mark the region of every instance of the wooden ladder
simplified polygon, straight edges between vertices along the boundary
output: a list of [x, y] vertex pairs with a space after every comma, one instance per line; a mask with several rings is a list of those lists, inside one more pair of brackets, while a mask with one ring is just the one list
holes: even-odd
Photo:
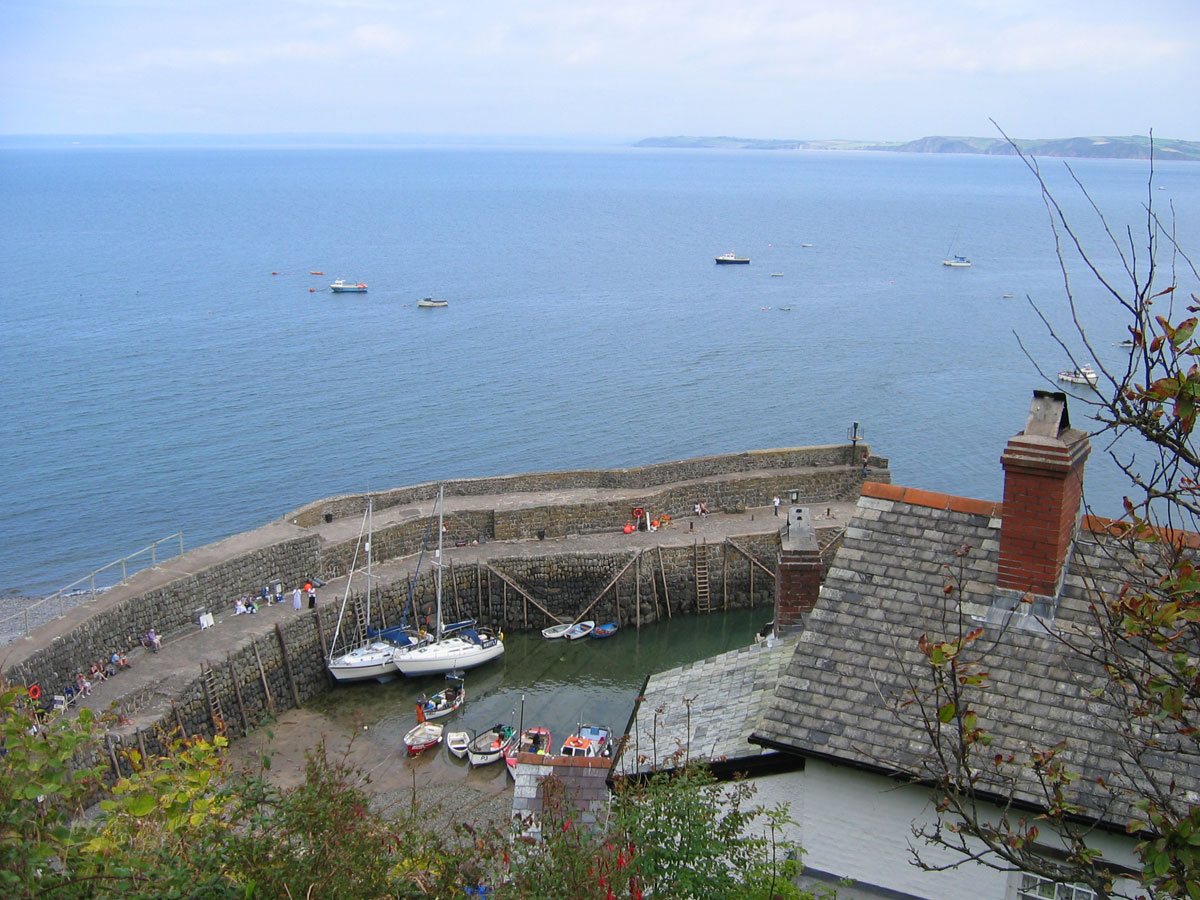
[[361, 595], [356, 595], [352, 601], [352, 607], [355, 617], [357, 636], [357, 643], [355, 646], [363, 647], [368, 643], [368, 626], [365, 596]]
[[711, 613], [711, 598], [709, 572], [706, 543], [693, 544], [694, 558], [694, 570], [696, 589], [696, 612]]
[[225, 724], [214, 670], [207, 663], [202, 663], [202, 678], [213, 724], [216, 733], [220, 734], [225, 732]]

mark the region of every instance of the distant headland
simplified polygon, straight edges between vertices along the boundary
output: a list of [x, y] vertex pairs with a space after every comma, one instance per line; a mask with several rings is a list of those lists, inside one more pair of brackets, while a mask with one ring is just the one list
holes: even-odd
[[[1014, 146], [1002, 138], [958, 137], [931, 136], [905, 142], [876, 142], [837, 140], [795, 140], [676, 136], [647, 138], [637, 142], [634, 146], [648, 148], [783, 150], [840, 150], [933, 153], [960, 153], [990, 155], [1015, 155]], [[1149, 159], [1151, 155], [1151, 139], [1145, 135], [1119, 137], [1079, 137], [1055, 139], [1017, 139], [1013, 142], [1024, 154], [1042, 157], [1126, 159]], [[1154, 159], [1200, 161], [1200, 142], [1155, 138], [1153, 142]]]

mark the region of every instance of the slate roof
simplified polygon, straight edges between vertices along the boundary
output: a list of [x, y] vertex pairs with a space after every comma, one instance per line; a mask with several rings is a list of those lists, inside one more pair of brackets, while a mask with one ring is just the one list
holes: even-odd
[[[611, 760], [602, 758], [547, 756], [521, 752], [518, 756], [512, 811], [514, 816], [523, 820], [531, 816], [536, 821], [544, 809], [545, 797], [543, 781], [552, 776], [560, 782], [565, 792], [565, 801], [571, 804], [580, 823], [588, 827], [606, 824], [609, 805], [609, 793], [607, 782]], [[530, 831], [537, 831], [536, 824]]]
[[[1025, 759], [1031, 741], [1044, 748], [1066, 739], [1066, 762], [1072, 770], [1118, 782], [1129, 761], [1120, 739], [1104, 723], [1117, 712], [1097, 691], [1107, 684], [1095, 666], [1069, 651], [1031, 617], [997, 610], [993, 604], [1001, 519], [999, 505], [882, 485], [867, 485], [804, 632], [753, 739], [773, 748], [845, 762], [884, 773], [921, 778], [929, 775], [928, 755], [932, 747], [913, 706], [898, 707], [912, 685], [909, 679], [929, 668], [917, 644], [922, 635], [953, 637], [960, 627], [986, 629], [972, 647], [991, 676], [991, 687], [972, 696], [982, 726], [995, 738], [987, 754], [1012, 752]], [[1056, 633], [1079, 637], [1095, 632], [1088, 606], [1089, 586], [1107, 593], [1137, 577], [1136, 568], [1107, 535], [1084, 530], [1078, 535], [1052, 623]], [[1093, 782], [1082, 782], [1080, 800], [1091, 815], [1117, 825], [1128, 810]], [[1023, 773], [1008, 785], [987, 765], [988, 790], [1036, 806], [1040, 797], [1037, 785]], [[1174, 769], [1187, 789], [1200, 788], [1195, 761], [1182, 755], [1161, 755], [1150, 764], [1161, 771]], [[962, 587], [946, 594], [948, 578]]]
[[793, 638], [751, 645], [650, 676], [630, 720], [627, 740], [613, 767], [615, 775], [626, 776], [674, 767], [681, 761], [701, 760], [722, 767], [741, 770], [761, 763], [765, 757], [778, 757], [777, 752], [749, 743], [749, 738], [774, 696], [776, 684], [787, 666], [797, 641]]

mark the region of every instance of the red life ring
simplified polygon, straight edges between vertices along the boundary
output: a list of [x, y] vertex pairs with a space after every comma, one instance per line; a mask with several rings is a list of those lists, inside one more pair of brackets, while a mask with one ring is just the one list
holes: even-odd
[[40, 686], [35, 683], [28, 688], [28, 695], [31, 700], [38, 700], [41, 695]]
[[644, 508], [635, 508], [632, 510], [632, 514], [635, 519], [641, 519], [644, 515]]

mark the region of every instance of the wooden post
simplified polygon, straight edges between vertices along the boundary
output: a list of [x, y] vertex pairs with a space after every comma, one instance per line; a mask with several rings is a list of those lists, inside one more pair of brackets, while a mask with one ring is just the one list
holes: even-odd
[[616, 613], [616, 620], [619, 626], [621, 621], [620, 606], [619, 583], [614, 586], [614, 590]]
[[291, 669], [289, 657], [283, 631], [280, 624], [276, 623], [275, 628], [281, 651], [281, 655], [285, 673], [289, 683], [294, 703], [294, 707], [298, 708], [301, 704], [297, 686]]
[[749, 575], [749, 589], [750, 605], [754, 606], [754, 579], [755, 571], [753, 565], [751, 565]]
[[728, 554], [729, 546], [727, 540], [723, 540], [722, 547], [722, 570], [723, 592], [723, 608], [726, 612], [728, 608]]
[[323, 659], [329, 659], [329, 649], [327, 645], [321, 620], [320, 609], [313, 610], [319, 644], [321, 649]]
[[138, 746], [142, 756], [142, 762], [143, 766], [148, 766], [149, 756], [146, 747], [143, 731], [139, 728], [137, 731], [137, 738]]
[[528, 599], [522, 594], [523, 616], [523, 628], [528, 631]]
[[640, 631], [640, 591], [641, 575], [640, 554], [635, 567], [635, 630]]
[[272, 715], [275, 715], [275, 707], [268, 683], [264, 668], [256, 641], [252, 645], [256, 659], [269, 710]]
[[664, 601], [668, 619], [672, 619], [672, 613], [669, 598], [669, 593], [668, 582], [660, 544], [657, 549], [660, 567], [662, 572]]
[[120, 768], [116, 748], [117, 743], [119, 743], [119, 739], [113, 740], [109, 739], [108, 745], [111, 763], [116, 777], [120, 778], [122, 774]]
[[657, 587], [657, 577], [652, 563], [651, 568], [651, 585], [652, 589], [656, 622], [660, 621], [661, 617], [661, 612], [659, 607], [659, 603]]
[[481, 622], [483, 618], [482, 583], [483, 579], [481, 566], [478, 561], [476, 565], [477, 603], [478, 617]]
[[452, 585], [455, 608], [455, 615], [456, 621], [462, 621], [462, 618], [457, 581], [454, 568], [453, 559], [450, 559], [449, 565], [450, 575]]
[[180, 712], [175, 699], [171, 699], [172, 707], [177, 726], [181, 735], [185, 740], [189, 737]]
[[248, 734], [249, 729], [248, 718], [245, 710], [243, 698], [240, 688], [239, 680], [239, 676], [231, 653], [227, 653], [227, 658], [239, 712], [243, 727], [243, 735]]
[[507, 602], [508, 585], [505, 582], [502, 589], [502, 605], [501, 616], [502, 628], [507, 625], [507, 611], [508, 607]]

